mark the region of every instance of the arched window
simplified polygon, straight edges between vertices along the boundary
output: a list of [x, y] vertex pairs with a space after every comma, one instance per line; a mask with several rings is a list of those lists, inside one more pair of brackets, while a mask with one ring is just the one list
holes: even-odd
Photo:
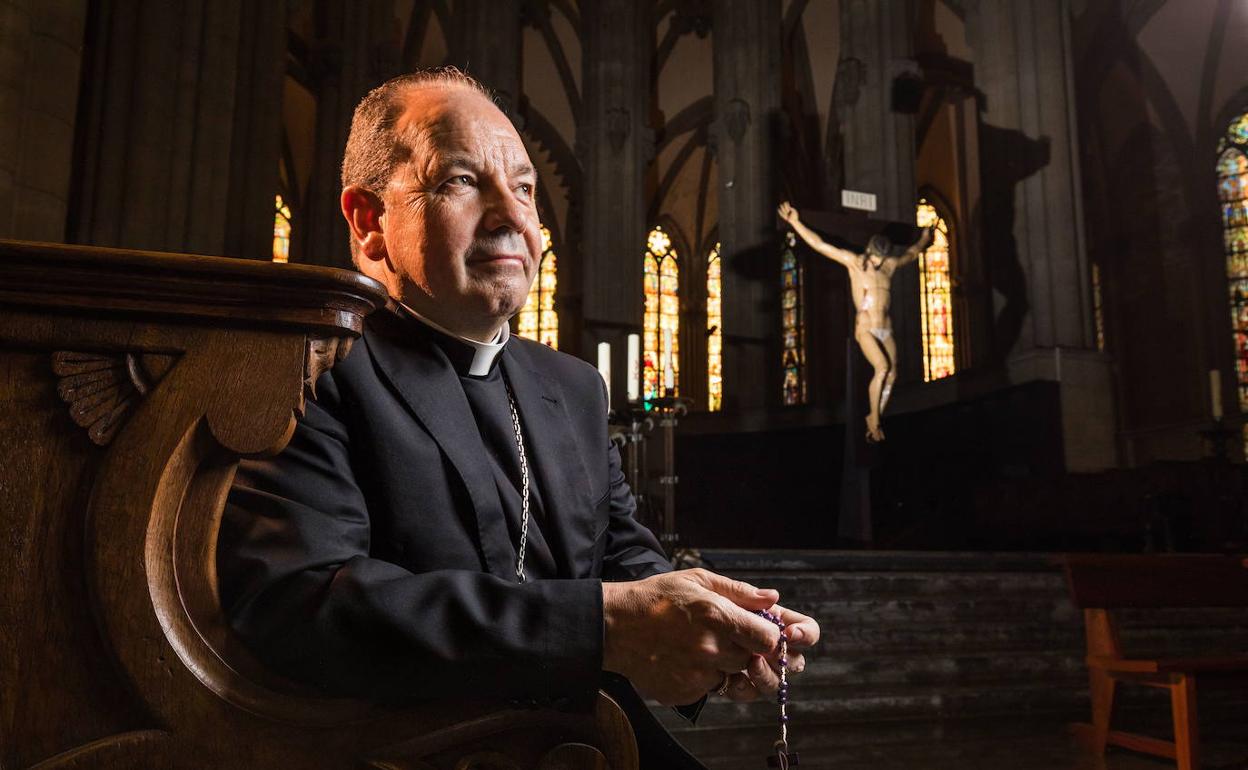
[[554, 302], [557, 285], [557, 259], [553, 250], [550, 230], [541, 225], [542, 253], [537, 275], [532, 285], [524, 307], [518, 315], [517, 332], [520, 336], [540, 342], [552, 348], [558, 348], [558, 320]]
[[272, 262], [285, 263], [289, 261], [291, 230], [291, 212], [289, 207], [279, 193], [275, 198], [275, 213]]
[[643, 267], [645, 304], [643, 330], [643, 400], [647, 401], [656, 397], [677, 395], [679, 383], [679, 271], [678, 254], [668, 234], [659, 226], [655, 226], [648, 235]]
[[919, 275], [924, 381], [930, 381], [953, 375], [956, 370], [955, 358], [950, 265], [951, 238], [947, 221], [928, 200], [921, 198], [917, 204], [916, 221], [920, 227], [933, 227], [933, 242], [919, 258]]
[[1092, 262], [1091, 267], [1095, 337], [1098, 352], [1104, 352], [1106, 348], [1105, 335], [1105, 321], [1104, 298], [1100, 267], [1098, 263]]
[[722, 303], [721, 299], [722, 281], [720, 250], [721, 244], [717, 242], [708, 253], [707, 262], [707, 353], [708, 393], [707, 406], [709, 411], [719, 411], [722, 407], [723, 388], [722, 367]]
[[796, 239], [792, 232], [786, 232], [781, 264], [782, 360], [783, 403], [788, 406], [806, 403], [805, 339], [803, 291], [804, 271], [795, 254]]
[[[1248, 111], [1232, 119], [1226, 133], [1219, 142], [1217, 167], [1219, 196], [1221, 201], [1227, 274], [1236, 368], [1236, 379], [1240, 410], [1248, 413]], [[1244, 435], [1248, 438], [1248, 424]]]

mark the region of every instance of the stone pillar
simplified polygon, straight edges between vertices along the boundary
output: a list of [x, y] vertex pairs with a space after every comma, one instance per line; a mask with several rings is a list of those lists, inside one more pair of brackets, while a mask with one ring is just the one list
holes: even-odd
[[718, 163], [719, 228], [723, 274], [724, 409], [729, 410], [762, 408], [780, 402], [779, 316], [778, 309], [780, 245], [776, 229], [778, 154], [776, 145], [780, 120], [781, 67], [781, 12], [779, 0], [715, 0], [713, 17], [715, 117], [711, 132]]
[[65, 235], [80, 75], [80, 64], [87, 13], [85, 2], [73, 0], [0, 0], [0, 237], [63, 242]]
[[580, 306], [583, 322], [579, 348], [570, 351], [591, 359], [599, 341], [612, 343], [612, 392], [613, 405], [623, 406], [626, 394], [626, 334], [641, 332], [644, 302], [642, 281], [645, 240], [647, 232], [644, 179], [654, 151], [653, 132], [649, 123], [650, 95], [650, 64], [655, 41], [650, 4], [627, 0], [602, 0], [581, 5], [583, 52], [583, 113], [579, 118], [577, 147], [584, 171], [584, 204], [580, 296], [565, 296], [566, 306]]
[[354, 109], [371, 88], [398, 74], [400, 35], [391, 0], [370, 0], [359, 2], [347, 0], [325, 0], [318, 18], [316, 41], [310, 64], [317, 97], [316, 134], [313, 167], [310, 173], [302, 236], [299, 225], [295, 223], [295, 246], [299, 247], [300, 262], [351, 268], [348, 230], [340, 210], [341, 163]]
[[[246, 19], [241, 29], [230, 171], [232, 192], [227, 210], [225, 254], [262, 259], [271, 259], [274, 221], [274, 200], [277, 188], [277, 167], [281, 152], [282, 116], [280, 109], [286, 66], [286, 7], [284, 1], [245, 5]], [[271, 178], [267, 171], [270, 167], [274, 170]]]
[[[999, 298], [1013, 274], [1023, 296], [1002, 301], [1015, 304], [1013, 312], [999, 302], [997, 345], [1013, 381], [1057, 380], [1061, 389], [1067, 468], [1073, 471], [1095, 471], [1117, 465], [1114, 406], [1109, 359], [1096, 351], [1089, 271], [1085, 251], [1071, 54], [1070, 0], [983, 0], [968, 7], [968, 36], [975, 53], [977, 82], [986, 97], [981, 136], [1001, 136], [1001, 140], [982, 143], [986, 175], [993, 169], [1008, 171], [1023, 163], [1012, 191], [1012, 226], [1001, 240], [987, 244], [996, 252], [988, 255]], [[986, 178], [984, 192], [988, 198], [992, 180]], [[986, 230], [1003, 223], [984, 222]]]
[[[918, 73], [913, 57], [914, 9], [912, 0], [840, 0], [841, 67], [849, 78], [857, 71], [858, 89], [848, 88], [838, 101], [838, 116], [843, 132], [844, 188], [876, 194], [878, 207], [871, 217], [894, 222], [914, 223], [916, 198], [914, 116], [894, 111], [892, 101], [893, 81], [900, 75]], [[910, 267], [899, 271], [893, 279], [891, 313], [898, 346], [898, 383], [902, 385], [923, 380], [921, 326], [917, 269]], [[838, 90], [842, 87], [838, 72]]]
[[137, 5], [100, 0], [91, 35], [94, 43], [84, 116], [87, 125], [80, 160], [75, 241], [99, 245], [265, 258], [270, 257], [273, 199], [277, 186], [279, 147], [274, 137], [280, 124], [281, 80], [285, 48], [285, 13], [282, 1], [257, 9], [238, 0], [145, 0]]
[[470, 74], [495, 92], [496, 101], [514, 122], [520, 90], [520, 76], [522, 25], [520, 0], [457, 0], [454, 7], [450, 37], [450, 63]]

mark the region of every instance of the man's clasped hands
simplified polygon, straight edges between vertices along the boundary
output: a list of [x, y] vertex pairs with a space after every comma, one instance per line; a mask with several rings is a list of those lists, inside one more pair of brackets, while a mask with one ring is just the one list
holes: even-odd
[[[745, 702], [777, 691], [781, 632], [788, 637], [787, 671], [791, 674], [801, 673], [806, 663], [801, 650], [813, 647], [819, 639], [820, 628], [814, 619], [778, 605], [779, 593], [698, 568], [660, 574], [633, 582], [603, 582], [605, 633], [603, 669], [624, 674], [641, 694], [667, 705], [692, 704], [709, 691], [721, 691], [732, 700]], [[757, 613], [767, 609], [785, 623], [783, 631]]]

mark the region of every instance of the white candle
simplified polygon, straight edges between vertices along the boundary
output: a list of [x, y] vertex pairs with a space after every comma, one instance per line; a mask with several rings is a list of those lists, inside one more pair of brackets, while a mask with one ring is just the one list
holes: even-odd
[[611, 374], [610, 348], [610, 344], [606, 342], [600, 342], [597, 347], [597, 368], [605, 383], [607, 389], [608, 405], [610, 402]]
[[629, 402], [637, 402], [640, 398], [641, 365], [640, 348], [640, 334], [629, 334], [627, 355], [628, 397]]
[[1219, 422], [1223, 417], [1223, 410], [1220, 371], [1212, 368], [1209, 373], [1212, 415], [1214, 420]]
[[663, 396], [671, 396], [674, 389], [674, 378], [672, 348], [672, 334], [670, 329], [664, 329], [663, 334], [664, 352], [663, 350], [664, 389]]

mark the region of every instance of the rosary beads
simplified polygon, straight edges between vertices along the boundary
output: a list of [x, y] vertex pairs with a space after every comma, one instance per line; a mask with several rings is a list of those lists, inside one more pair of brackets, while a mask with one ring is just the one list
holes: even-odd
[[786, 770], [799, 764], [797, 752], [790, 753], [788, 745], [788, 720], [787, 707], [788, 695], [787, 662], [787, 648], [788, 636], [784, 630], [786, 625], [779, 616], [768, 611], [764, 610], [757, 612], [761, 617], [777, 625], [780, 630], [779, 673], [780, 680], [777, 695], [777, 702], [779, 706], [779, 719], [780, 737], [773, 746], [775, 754], [768, 757], [767, 767]]

